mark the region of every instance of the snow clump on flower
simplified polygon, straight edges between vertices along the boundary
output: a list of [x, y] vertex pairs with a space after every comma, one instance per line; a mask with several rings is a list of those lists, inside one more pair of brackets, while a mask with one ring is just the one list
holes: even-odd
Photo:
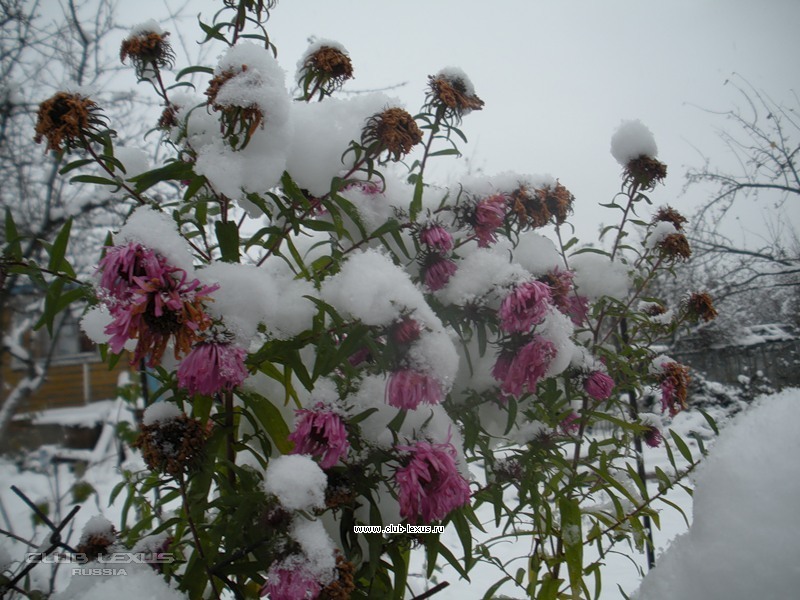
[[627, 166], [631, 161], [643, 156], [655, 158], [658, 152], [655, 139], [651, 131], [639, 120], [631, 120], [622, 122], [613, 135], [611, 141], [611, 154], [623, 166]]

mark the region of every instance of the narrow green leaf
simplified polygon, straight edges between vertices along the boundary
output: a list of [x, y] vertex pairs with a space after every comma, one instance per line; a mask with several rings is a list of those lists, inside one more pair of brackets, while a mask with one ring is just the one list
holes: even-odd
[[218, 220], [215, 224], [215, 230], [217, 239], [222, 256], [222, 261], [232, 263], [238, 263], [240, 259], [239, 248], [239, 231], [236, 223], [232, 221], [224, 222]]
[[48, 268], [52, 271], [56, 271], [60, 270], [61, 264], [64, 258], [70, 234], [72, 224], [72, 220], [70, 217], [66, 222], [58, 234], [50, 250], [50, 258]]
[[681, 454], [687, 462], [692, 463], [693, 459], [692, 453], [685, 441], [673, 430], [671, 428], [669, 431], [672, 439]]
[[422, 201], [424, 186], [422, 177], [420, 176], [416, 180], [413, 198], [410, 207], [410, 221], [412, 222], [416, 221], [416, 217], [422, 209]]

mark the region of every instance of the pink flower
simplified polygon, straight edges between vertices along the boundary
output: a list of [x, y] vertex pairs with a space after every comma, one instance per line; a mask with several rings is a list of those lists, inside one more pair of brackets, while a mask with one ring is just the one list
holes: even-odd
[[416, 320], [407, 317], [402, 320], [397, 322], [392, 326], [391, 333], [391, 339], [396, 343], [404, 345], [408, 345], [419, 339], [421, 332], [420, 324]]
[[505, 378], [501, 385], [501, 390], [505, 393], [515, 396], [519, 396], [525, 391], [532, 393], [535, 392], [537, 383], [545, 374], [552, 360], [556, 354], [556, 349], [552, 342], [540, 336], [535, 336], [532, 341], [522, 347], [512, 360]]
[[562, 420], [559, 426], [565, 434], [570, 435], [577, 433], [580, 429], [579, 419], [579, 415], [573, 410], [569, 415]]
[[508, 332], [517, 332], [521, 333], [529, 331], [532, 326], [543, 321], [551, 300], [550, 288], [546, 284], [536, 281], [524, 283], [516, 287], [502, 302], [499, 313], [501, 321], [501, 328]]
[[100, 281], [100, 286], [105, 289], [112, 298], [118, 301], [128, 301], [131, 294], [130, 290], [135, 277], [147, 276], [147, 266], [157, 266], [159, 261], [154, 252], [136, 243], [129, 243], [128, 245], [111, 247], [107, 249], [105, 255], [99, 262], [98, 270], [101, 274]]
[[295, 429], [287, 438], [295, 444], [292, 454], [307, 454], [321, 458], [320, 463], [321, 468], [328, 469], [332, 467], [341, 459], [347, 456], [350, 447], [344, 422], [340, 416], [330, 410], [324, 408], [324, 404], [318, 403], [313, 410], [303, 409], [295, 411], [298, 417], [296, 422]]
[[654, 448], [659, 447], [662, 441], [662, 435], [659, 429], [652, 425], [648, 425], [644, 431], [643, 438], [646, 444], [650, 447]]
[[[127, 277], [127, 270], [123, 268], [122, 272], [126, 277], [119, 276], [119, 270], [108, 282], [110, 293], [117, 293], [121, 296], [108, 306], [113, 320], [104, 330], [110, 337], [109, 344], [113, 352], [121, 353], [127, 340], [138, 339], [132, 362], [135, 364], [149, 355], [148, 365], [155, 366], [159, 364], [169, 341], [173, 340], [175, 357], [179, 358], [189, 352], [193, 343], [199, 340], [198, 333], [210, 326], [211, 320], [204, 311], [202, 303], [218, 286], [203, 286], [198, 279], [189, 280], [186, 271], [169, 265], [164, 257], [143, 250], [141, 256], [145, 259], [136, 262], [145, 272]], [[121, 264], [129, 265], [133, 246], [129, 245], [127, 250], [122, 250], [105, 264], [110, 268]]]
[[494, 379], [501, 382], [505, 380], [508, 375], [514, 356], [508, 352], [503, 352], [498, 356], [492, 371], [492, 375]]
[[436, 291], [444, 287], [457, 269], [455, 262], [438, 254], [431, 254], [426, 263], [426, 267], [424, 276], [427, 287], [433, 291]]
[[604, 400], [609, 398], [612, 394], [615, 383], [611, 377], [600, 371], [593, 371], [586, 379], [583, 384], [586, 391], [591, 397], [597, 400]]
[[574, 324], [578, 326], [585, 322], [589, 311], [589, 305], [588, 298], [584, 296], [571, 295], [565, 299], [563, 312], [568, 316]]
[[386, 402], [393, 407], [409, 410], [416, 409], [421, 403], [432, 404], [438, 404], [443, 399], [443, 392], [440, 384], [436, 379], [428, 375], [409, 369], [405, 369], [391, 373], [386, 388]]
[[397, 450], [411, 453], [410, 459], [404, 466], [397, 469], [395, 479], [399, 488], [400, 516], [415, 524], [421, 517], [423, 523], [444, 519], [451, 511], [468, 503], [470, 494], [468, 482], [458, 472], [455, 458], [456, 450], [451, 443], [435, 444], [423, 441], [419, 441], [410, 446], [396, 446]]
[[291, 557], [280, 562], [276, 562], [271, 565], [267, 573], [267, 580], [260, 590], [260, 597], [268, 595], [270, 600], [314, 600], [319, 596], [321, 589], [319, 582], [312, 575], [300, 560]]
[[454, 244], [452, 236], [445, 228], [437, 224], [433, 224], [423, 229], [420, 234], [419, 238], [421, 243], [425, 244], [429, 249], [436, 250], [440, 252], [447, 252], [451, 250]]
[[496, 230], [503, 224], [506, 214], [507, 201], [505, 196], [501, 194], [497, 194], [481, 200], [476, 206], [474, 216], [474, 228], [478, 241], [478, 246], [483, 248], [488, 247], [497, 241]]
[[184, 358], [179, 367], [177, 373], [179, 385], [188, 390], [190, 394], [201, 394], [210, 396], [222, 391], [229, 391], [241, 384], [248, 375], [244, 362], [246, 351], [242, 348], [229, 343], [201, 342], [193, 347], [190, 353]]

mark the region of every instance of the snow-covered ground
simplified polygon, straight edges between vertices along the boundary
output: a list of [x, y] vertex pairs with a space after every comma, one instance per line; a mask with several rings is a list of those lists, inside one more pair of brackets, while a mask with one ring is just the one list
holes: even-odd
[[[721, 439], [713, 446], [709, 465], [697, 470], [698, 505], [694, 507], [696, 522], [687, 534], [687, 523], [678, 511], [666, 507], [661, 510], [661, 528], [654, 532], [658, 566], [648, 578], [641, 592], [640, 600], [665, 600], [664, 589], [683, 590], [670, 598], [750, 598], [754, 595], [735, 595], [735, 591], [759, 589], [763, 598], [789, 598], [787, 590], [800, 590], [800, 545], [797, 534], [800, 524], [794, 505], [800, 493], [800, 438], [794, 433], [794, 415], [800, 407], [800, 389], [792, 389], [760, 398], [728, 424], [727, 410], [708, 408], [723, 426]], [[52, 464], [53, 448], [46, 448], [27, 457], [24, 464], [7, 459], [0, 460], [0, 527], [22, 538], [44, 543], [48, 529], [34, 523], [30, 511], [10, 487], [16, 486], [36, 503], [49, 505], [49, 515], [56, 523], [71, 509], [76, 480], [82, 482], [78, 489], [91, 492], [63, 537], [76, 540], [87, 521], [96, 514], [103, 514], [111, 521], [119, 524], [124, 494], [110, 507], [107, 499], [120, 479], [117, 455], [111, 443], [104, 452], [90, 455], [90, 467], [78, 477], [67, 464]], [[423, 578], [423, 556], [415, 557], [411, 584], [417, 594], [444, 580], [451, 584], [433, 597], [438, 600], [478, 598], [501, 576], [491, 565], [478, 564], [470, 574], [471, 582], [464, 581], [449, 567], [434, 574], [435, 582]], [[622, 544], [604, 559], [602, 599], [622, 598], [617, 586], [630, 595], [640, 587], [645, 556]], [[690, 410], [677, 416], [669, 426], [687, 439], [693, 430], [707, 437], [710, 430], [699, 412]], [[40, 566], [31, 572], [34, 581], [43, 589], [63, 589], [70, 580], [68, 565], [55, 572]], [[0, 535], [0, 564], [19, 559], [37, 549]], [[522, 541], [494, 546], [495, 555], [503, 560], [526, 554], [528, 542]], [[664, 449], [646, 449], [645, 459], [649, 472], [656, 466], [670, 470]], [[691, 496], [678, 488], [667, 497], [681, 507], [691, 522], [693, 509]], [[725, 586], [698, 596], [692, 592], [707, 584], [704, 572], [714, 579], [727, 578]], [[457, 555], [461, 545], [454, 530], [448, 529], [442, 537]], [[508, 584], [497, 592], [512, 597], [523, 597], [522, 591]], [[142, 468], [137, 456], [129, 455], [127, 468]], [[104, 419], [115, 413], [112, 405], [100, 405]], [[488, 512], [478, 511], [485, 522], [492, 522]], [[746, 579], [737, 585], [735, 574]]]

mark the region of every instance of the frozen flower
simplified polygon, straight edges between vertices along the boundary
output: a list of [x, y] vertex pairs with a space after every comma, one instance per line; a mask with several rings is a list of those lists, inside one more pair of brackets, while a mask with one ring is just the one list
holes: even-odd
[[535, 392], [538, 381], [543, 377], [556, 353], [555, 345], [550, 341], [540, 336], [535, 336], [533, 340], [520, 349], [513, 358], [505, 378], [501, 385], [501, 390], [505, 393], [515, 396], [521, 396], [525, 390], [531, 393]]
[[430, 254], [425, 261], [425, 266], [424, 277], [426, 286], [433, 291], [439, 290], [445, 286], [451, 277], [457, 270], [457, 266], [455, 262], [438, 254]]
[[100, 261], [98, 267], [100, 274], [100, 286], [114, 299], [118, 301], [128, 301], [132, 294], [131, 289], [134, 285], [134, 278], [148, 275], [148, 265], [151, 269], [158, 268], [159, 260], [154, 252], [134, 242], [125, 245], [107, 248], [105, 255]]
[[229, 391], [238, 386], [244, 381], [248, 374], [244, 361], [247, 352], [242, 348], [227, 342], [205, 341], [195, 345], [179, 366], [177, 374], [179, 385], [188, 390], [190, 394], [212, 395], [224, 391]]
[[585, 380], [583, 384], [585, 391], [593, 398], [597, 400], [605, 400], [609, 398], [613, 391], [615, 384], [611, 377], [602, 371], [593, 371]]
[[103, 555], [108, 554], [114, 551], [117, 544], [117, 533], [112, 523], [104, 517], [100, 515], [94, 515], [85, 525], [78, 543], [75, 549], [76, 553], [84, 554], [90, 560], [94, 560]]
[[396, 343], [404, 345], [408, 345], [419, 339], [421, 332], [421, 328], [419, 322], [414, 319], [407, 317], [397, 322], [391, 327], [390, 336], [392, 340]]
[[675, 362], [663, 362], [660, 367], [659, 377], [662, 397], [661, 396], [662, 412], [668, 410], [672, 417], [683, 409], [687, 408], [687, 401], [688, 387], [690, 379], [688, 367]]
[[441, 386], [437, 380], [431, 376], [409, 369], [405, 369], [391, 373], [386, 388], [386, 402], [393, 407], [409, 410], [416, 409], [421, 403], [432, 404], [438, 404], [443, 398], [443, 392]]
[[419, 238], [420, 242], [426, 245], [429, 249], [441, 252], [449, 252], [453, 247], [453, 237], [445, 228], [437, 224], [433, 224], [424, 228], [420, 233]]
[[574, 195], [564, 186], [557, 180], [555, 186], [547, 186], [536, 190], [537, 195], [547, 208], [548, 211], [558, 225], [563, 224], [566, 220], [567, 216], [572, 212], [572, 206], [575, 199]]
[[443, 113], [446, 118], [454, 117], [457, 122], [466, 114], [474, 110], [481, 110], [485, 103], [475, 94], [473, 84], [465, 74], [454, 69], [446, 69], [433, 76], [429, 76], [429, 89], [426, 99], [426, 105], [435, 111]]
[[361, 137], [362, 144], [368, 148], [369, 155], [377, 156], [385, 151], [388, 155], [386, 161], [390, 159], [397, 161], [410, 152], [414, 146], [422, 141], [423, 135], [413, 117], [404, 109], [393, 107], [371, 116], [367, 121]]
[[470, 494], [468, 482], [460, 475], [456, 463], [456, 450], [449, 442], [440, 444], [420, 441], [410, 446], [396, 446], [397, 450], [411, 454], [403, 461], [404, 465], [396, 470], [395, 479], [399, 489], [400, 516], [413, 523], [421, 519], [423, 523], [444, 519], [451, 511], [469, 503]]
[[709, 294], [696, 292], [692, 294], [684, 300], [684, 305], [687, 312], [695, 321], [701, 319], [706, 322], [709, 322], [717, 317], [718, 313], [713, 304], [713, 300]]
[[40, 144], [45, 138], [47, 142], [47, 150], [58, 152], [64, 148], [69, 149], [75, 148], [86, 142], [86, 138], [93, 138], [99, 129], [106, 126], [105, 120], [95, 102], [80, 94], [74, 93], [59, 92], [40, 104], [38, 109], [34, 141]]
[[300, 86], [304, 93], [304, 100], [311, 100], [318, 92], [321, 100], [325, 95], [331, 95], [335, 90], [340, 89], [345, 82], [353, 77], [353, 69], [351, 59], [345, 50], [332, 44], [321, 44], [317, 43], [315, 49], [309, 51], [302, 60], [298, 74], [300, 78]]
[[573, 282], [575, 274], [571, 271], [565, 271], [557, 268], [538, 279], [550, 287], [552, 302], [558, 309], [561, 312], [569, 317], [575, 325], [581, 325], [584, 321], [588, 313], [588, 299], [584, 296], [579, 295], [574, 291]]
[[130, 58], [134, 66], [137, 75], [140, 79], [145, 77], [149, 70], [172, 67], [175, 56], [167, 39], [169, 33], [154, 30], [150, 31], [141, 29], [123, 40], [120, 49], [120, 59], [124, 63], [126, 58]]
[[328, 600], [348, 600], [352, 595], [356, 588], [354, 578], [356, 569], [354, 564], [346, 559], [337, 549], [336, 552], [336, 578], [322, 590], [322, 597]]
[[662, 434], [658, 427], [651, 425], [646, 425], [645, 430], [643, 434], [643, 438], [646, 444], [651, 448], [655, 448], [660, 446], [663, 438]]
[[563, 433], [567, 435], [573, 435], [579, 432], [580, 429], [579, 416], [575, 411], [572, 411], [562, 420], [559, 426]]
[[685, 261], [689, 259], [691, 255], [691, 248], [685, 235], [680, 233], [675, 233], [666, 236], [658, 245], [662, 255], [673, 260], [681, 260]]
[[499, 312], [502, 329], [508, 332], [523, 333], [529, 331], [532, 326], [542, 322], [550, 305], [551, 297], [550, 288], [545, 284], [538, 281], [533, 281], [520, 284], [503, 300]]
[[660, 207], [658, 211], [652, 220], [652, 224], [660, 222], [667, 222], [672, 224], [677, 231], [681, 231], [684, 225], [688, 220], [670, 206]]
[[537, 228], [545, 226], [550, 221], [551, 214], [545, 201], [545, 196], [539, 193], [538, 190], [531, 190], [526, 186], [522, 185], [510, 194], [512, 210], [516, 215], [521, 225], [526, 226], [529, 222], [532, 228]]
[[481, 200], [476, 204], [473, 219], [473, 225], [478, 242], [478, 246], [484, 248], [488, 247], [497, 241], [496, 230], [503, 225], [507, 210], [507, 197], [501, 194], [497, 194]]
[[182, 413], [174, 417], [155, 421], [149, 424], [141, 423], [140, 432], [134, 446], [141, 450], [144, 461], [151, 470], [175, 476], [195, 468], [199, 463], [201, 459], [206, 440], [206, 431], [201, 422]]
[[492, 375], [494, 379], [500, 382], [505, 381], [512, 363], [514, 356], [511, 352], [500, 352], [492, 369]]
[[320, 594], [320, 584], [300, 560], [291, 557], [281, 562], [276, 562], [271, 565], [267, 573], [267, 582], [261, 587], [260, 596], [268, 596], [270, 600], [315, 600]]
[[313, 410], [303, 409], [296, 411], [297, 419], [294, 430], [287, 438], [295, 444], [293, 454], [307, 454], [320, 458], [320, 468], [327, 469], [333, 467], [339, 460], [346, 457], [350, 447], [344, 422], [340, 416], [327, 408], [319, 402]]
[[657, 183], [663, 182], [667, 174], [667, 166], [655, 158], [643, 155], [637, 158], [630, 160], [625, 167], [624, 172], [625, 177], [634, 181], [638, 186], [644, 190], [652, 190]]

